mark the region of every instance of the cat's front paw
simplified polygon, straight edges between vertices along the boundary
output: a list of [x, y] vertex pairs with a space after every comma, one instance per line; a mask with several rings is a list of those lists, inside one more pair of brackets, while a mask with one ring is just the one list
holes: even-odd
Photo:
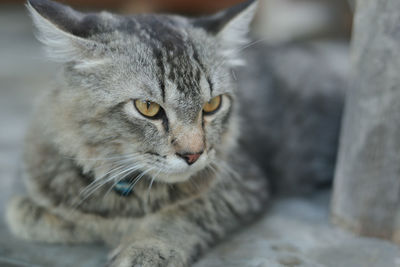
[[108, 264], [107, 267], [185, 267], [189, 265], [183, 252], [169, 244], [156, 240], [145, 240], [141, 242], [136, 242], [124, 247], [120, 247], [113, 251]]

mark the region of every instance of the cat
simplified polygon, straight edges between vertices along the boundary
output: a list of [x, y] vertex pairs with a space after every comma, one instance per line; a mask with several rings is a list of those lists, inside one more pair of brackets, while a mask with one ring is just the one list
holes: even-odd
[[[52, 89], [43, 95], [27, 135], [24, 161], [28, 196], [13, 198], [7, 209], [7, 221], [13, 233], [23, 239], [68, 244], [102, 242], [112, 247], [107, 266], [189, 266], [208, 249], [239, 227], [253, 221], [266, 210], [270, 202], [271, 185], [279, 191], [309, 188], [331, 181], [343, 102], [343, 79], [321, 72], [324, 81], [332, 81], [333, 87], [307, 84], [285, 83], [288, 74], [281, 56], [290, 49], [254, 46], [252, 50], [242, 51], [247, 45], [247, 32], [257, 7], [257, 1], [250, 0], [213, 15], [197, 18], [154, 14], [122, 16], [105, 12], [84, 14], [64, 5], [46, 0], [29, 0], [27, 5], [49, 58], [61, 64], [62, 70]], [[232, 70], [243, 64], [243, 52], [248, 62], [247, 67], [232, 76]]]
[[188, 266], [211, 246], [244, 223], [250, 222], [266, 208], [269, 198], [268, 181], [258, 166], [236, 143], [239, 132], [235, 86], [230, 73], [230, 68], [243, 63], [236, 52], [246, 41], [247, 32], [257, 6], [256, 0], [248, 1], [208, 17], [192, 18], [170, 15], [148, 15], [120, 16], [105, 12], [84, 14], [66, 6], [46, 0], [29, 0], [27, 6], [39, 33], [38, 38], [45, 46], [48, 57], [64, 66], [55, 86], [43, 96], [28, 132], [24, 158], [28, 196], [14, 198], [8, 207], [6, 217], [12, 232], [20, 238], [51, 243], [80, 243], [103, 242], [113, 247], [107, 266]]

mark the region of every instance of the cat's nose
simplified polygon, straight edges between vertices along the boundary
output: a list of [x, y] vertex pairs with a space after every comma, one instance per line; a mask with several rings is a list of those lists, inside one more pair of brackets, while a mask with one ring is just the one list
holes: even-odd
[[176, 153], [176, 155], [180, 157], [186, 161], [188, 165], [191, 165], [197, 161], [201, 155], [202, 155], [203, 151], [196, 153]]

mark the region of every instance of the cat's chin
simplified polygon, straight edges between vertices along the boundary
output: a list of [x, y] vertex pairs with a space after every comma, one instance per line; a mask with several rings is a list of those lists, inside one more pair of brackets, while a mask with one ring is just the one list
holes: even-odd
[[155, 176], [155, 181], [167, 183], [178, 183], [188, 181], [191, 177], [195, 175], [203, 169], [206, 167], [204, 166], [201, 168], [197, 168], [192, 170], [184, 171], [186, 172], [168, 173], [160, 173], [156, 178]]
[[169, 171], [170, 172], [159, 172], [158, 175], [153, 176], [155, 181], [166, 183], [178, 183], [185, 182], [187, 181], [200, 172], [205, 169], [207, 165], [205, 164], [199, 164], [195, 166], [191, 166], [185, 170], [173, 172]]
[[160, 176], [155, 179], [156, 180], [159, 182], [170, 183], [178, 183], [188, 181], [193, 174], [188, 175], [187, 173], [180, 173], [182, 174], [176, 173], [178, 174], [168, 174], [158, 175]]

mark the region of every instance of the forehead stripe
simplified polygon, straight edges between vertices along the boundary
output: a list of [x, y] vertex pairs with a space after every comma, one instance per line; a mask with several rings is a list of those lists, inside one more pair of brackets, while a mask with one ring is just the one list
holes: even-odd
[[213, 89], [213, 84], [210, 77], [207, 77], [207, 80], [209, 84], [210, 90], [210, 95], [212, 95], [213, 91], [214, 87]]
[[156, 57], [157, 65], [160, 71], [159, 84], [163, 101], [164, 103], [165, 101], [165, 69], [162, 58], [162, 53], [161, 51], [157, 49], [153, 49], [154, 56]]
[[[204, 65], [201, 61], [198, 53], [194, 45], [195, 44], [191, 44], [193, 51], [193, 57], [194, 59], [198, 64], [205, 75], [206, 75], [206, 69]], [[210, 93], [212, 96], [213, 88], [213, 84], [210, 77], [207, 75], [207, 81], [209, 84], [210, 89]], [[200, 76], [197, 76], [197, 81], [199, 84], [200, 80]]]

